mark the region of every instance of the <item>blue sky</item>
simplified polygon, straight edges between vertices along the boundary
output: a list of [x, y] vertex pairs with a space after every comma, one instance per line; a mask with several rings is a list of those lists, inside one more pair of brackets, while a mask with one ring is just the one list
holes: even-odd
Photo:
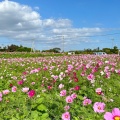
[[92, 49], [99, 47], [102, 48], [108, 47], [110, 48], [116, 45], [120, 50], [120, 41], [119, 43], [120, 35], [120, 9], [119, 4], [120, 6], [120, 1], [118, 0], [61, 0], [6, 0], [0, 0], [0, 46], [4, 46], [14, 44], [26, 46], [41, 50], [52, 49], [50, 48], [58, 47], [65, 51], [74, 50], [81, 50], [89, 48]]

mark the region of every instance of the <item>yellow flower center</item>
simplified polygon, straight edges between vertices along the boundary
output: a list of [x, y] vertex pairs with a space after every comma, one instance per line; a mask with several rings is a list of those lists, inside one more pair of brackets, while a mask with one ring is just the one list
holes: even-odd
[[115, 118], [114, 116], [114, 120], [120, 120], [120, 116], [116, 116]]

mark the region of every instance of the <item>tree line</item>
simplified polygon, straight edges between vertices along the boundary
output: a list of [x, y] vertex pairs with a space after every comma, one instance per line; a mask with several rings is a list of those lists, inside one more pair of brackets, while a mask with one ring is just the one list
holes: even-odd
[[118, 54], [118, 50], [119, 50], [117, 46], [112, 47], [114, 48], [105, 48], [101, 49], [98, 47], [95, 49], [88, 49], [90, 48], [82, 50], [78, 50], [74, 51], [76, 55], [77, 54], [93, 54], [95, 52], [104, 52], [108, 54]]
[[0, 45], [0, 52], [30, 52], [31, 50], [31, 48], [25, 47], [21, 45], [20, 46], [12, 44], [7, 46], [1, 47]]
[[[88, 49], [81, 50], [67, 51], [70, 52], [74, 52], [76, 54], [93, 54], [95, 52], [104, 52], [108, 54], [118, 54], [118, 50], [119, 50], [117, 46], [112, 47], [114, 48], [106, 48], [100, 49], [98, 46], [96, 49], [92, 49], [88, 48]], [[4, 47], [2, 47], [0, 45], [0, 52], [35, 52], [35, 51], [40, 52], [40, 51], [41, 50], [36, 50], [34, 51], [34, 50], [28, 47], [25, 47], [21, 45], [20, 46], [12, 44]], [[61, 49], [56, 47], [48, 50], [42, 50], [41, 52], [48, 52], [57, 53], [61, 53]], [[62, 51], [62, 52], [67, 53], [67, 52]]]
[[[93, 54], [95, 52], [104, 52], [108, 54], [118, 54], [118, 50], [119, 50], [117, 46], [112, 47], [114, 48], [106, 48], [100, 49], [98, 46], [96, 49], [92, 49], [88, 48], [88, 49], [81, 50], [67, 51], [70, 52], [74, 52], [76, 54]], [[44, 50], [41, 52], [49, 52], [60, 53], [61, 49], [59, 48], [52, 48], [54, 49]], [[64, 51], [63, 50], [63, 52], [64, 52]], [[65, 53], [66, 53], [66, 52], [65, 51]]]

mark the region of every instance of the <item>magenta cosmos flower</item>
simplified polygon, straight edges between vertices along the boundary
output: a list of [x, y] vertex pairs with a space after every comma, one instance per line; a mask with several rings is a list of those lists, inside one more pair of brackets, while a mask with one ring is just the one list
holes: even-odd
[[95, 104], [94, 102], [93, 108], [96, 113], [103, 113], [104, 112], [105, 104], [101, 102], [96, 102]]
[[35, 91], [34, 90], [30, 90], [28, 93], [28, 97], [32, 98], [35, 94]]
[[78, 91], [76, 90], [80, 90], [80, 86], [76, 86], [75, 85], [74, 90]]
[[17, 85], [21, 85], [25, 82], [23, 80], [19, 80], [17, 83], [19, 84]]
[[70, 120], [70, 116], [69, 112], [66, 112], [62, 114], [62, 120]]
[[106, 120], [120, 120], [120, 109], [116, 108], [115, 107], [112, 111], [112, 113], [108, 112], [105, 113], [104, 118]]

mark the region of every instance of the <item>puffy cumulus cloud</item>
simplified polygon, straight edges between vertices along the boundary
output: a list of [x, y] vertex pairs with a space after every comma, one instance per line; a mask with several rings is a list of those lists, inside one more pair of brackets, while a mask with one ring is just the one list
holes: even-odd
[[[102, 29], [98, 28], [74, 28], [72, 25], [72, 24], [71, 20], [67, 19], [42, 19], [40, 13], [34, 10], [39, 10], [39, 7], [37, 7], [31, 8], [31, 7], [26, 5], [22, 5], [16, 2], [6, 0], [1, 2], [0, 3], [0, 36], [6, 37], [12, 39], [19, 40], [28, 41], [34, 38], [38, 43], [40, 42], [46, 44], [52, 45], [61, 44], [61, 38], [62, 40], [64, 35], [65, 44], [70, 44], [70, 41], [74, 39], [74, 43], [83, 42], [89, 41], [88, 38], [86, 40], [85, 36], [88, 36], [93, 35], [97, 33], [101, 33], [102, 31]], [[80, 39], [79, 38], [80, 36], [84, 36], [84, 38]]]
[[26, 39], [28, 34], [31, 34], [34, 29], [35, 31], [39, 29], [40, 29], [41, 25], [42, 25], [42, 21], [40, 19], [40, 15], [36, 12], [32, 10], [33, 9], [29, 7], [24, 5], [20, 5], [20, 4], [15, 2], [9, 1], [5, 0], [7, 1], [0, 2], [0, 35], [6, 37], [8, 37], [14, 39], [24, 39], [22, 38]]
[[43, 21], [43, 26], [45, 27], [58, 28], [60, 29], [61, 28], [71, 27], [71, 21], [68, 19], [60, 19], [56, 20], [52, 19], [46, 19], [44, 20]]

